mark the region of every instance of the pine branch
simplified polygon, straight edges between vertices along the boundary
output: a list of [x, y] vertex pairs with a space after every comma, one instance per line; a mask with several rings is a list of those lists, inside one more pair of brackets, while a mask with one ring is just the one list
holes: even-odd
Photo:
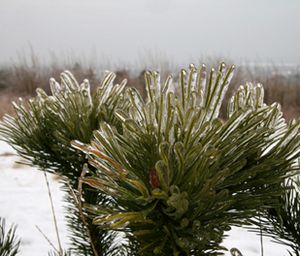
[[260, 212], [274, 207], [279, 204], [279, 198], [287, 188], [282, 186], [284, 179], [299, 172], [299, 168], [295, 168], [293, 164], [300, 154], [299, 122], [286, 124], [278, 104], [266, 105], [263, 101], [263, 89], [261, 85], [247, 84], [241, 87], [232, 98], [228, 107], [228, 119], [224, 121], [218, 118], [221, 104], [233, 73], [233, 67], [226, 68], [222, 63], [217, 70], [212, 70], [208, 75], [204, 66], [197, 70], [192, 64], [189, 71], [181, 70], [179, 78], [179, 93], [175, 94], [171, 89], [171, 76], [162, 87], [158, 72], [146, 72], [148, 98], [145, 103], [139, 93], [134, 90], [128, 90], [126, 96], [130, 101], [129, 110], [125, 111], [121, 108], [116, 110], [116, 115], [123, 124], [122, 133], [102, 121], [99, 130], [94, 132], [94, 138], [89, 145], [74, 140], [73, 146], [89, 155], [89, 163], [93, 168], [90, 175], [84, 178], [83, 182], [102, 193], [114, 198], [117, 204], [107, 205], [90, 205], [87, 209], [95, 215], [93, 223], [102, 229], [113, 230], [125, 234], [128, 241], [136, 245], [136, 249], [129, 255], [220, 255], [225, 248], [220, 246], [225, 232], [232, 226], [240, 226], [248, 223]]
[[8, 230], [7, 232], [6, 228], [5, 219], [4, 219], [0, 217], [0, 256], [13, 256], [18, 255], [20, 245], [20, 241], [16, 236], [16, 226], [11, 226]]
[[[299, 191], [300, 185], [299, 178], [294, 179], [288, 179], [287, 184], [290, 188], [280, 199], [280, 203], [277, 207], [267, 210], [265, 214], [266, 217], [263, 219], [262, 224], [264, 234], [274, 239], [275, 242], [288, 246], [290, 249], [289, 254], [292, 255], [299, 256], [300, 248], [300, 221], [299, 223], [300, 215], [300, 198]], [[253, 223], [257, 225], [257, 220]]]
[[[107, 122], [120, 129], [120, 122], [114, 117], [113, 112], [116, 107], [122, 107], [126, 104], [122, 95], [126, 81], [124, 81], [119, 85], [112, 85], [115, 76], [112, 72], [106, 75], [101, 85], [93, 95], [91, 95], [89, 83], [86, 79], [80, 86], [70, 72], [65, 72], [61, 74], [61, 84], [58, 84], [54, 79], [50, 79], [50, 83], [52, 94], [50, 97], [42, 90], [38, 88], [36, 97], [31, 99], [25, 104], [21, 99], [19, 103], [14, 103], [16, 113], [15, 117], [6, 115], [0, 125], [0, 138], [14, 147], [19, 155], [25, 159], [27, 164], [39, 167], [41, 170], [61, 175], [68, 178], [68, 182], [76, 191], [78, 184], [78, 179], [82, 170], [82, 166], [86, 162], [86, 158], [84, 154], [70, 146], [70, 141], [76, 139], [89, 143], [93, 131], [97, 129], [101, 121]], [[114, 238], [106, 231], [102, 231], [97, 228], [88, 219], [88, 230], [81, 222], [78, 210], [74, 203], [71, 195], [67, 195], [66, 200], [68, 204], [67, 219], [73, 233], [71, 239], [73, 242], [74, 252], [78, 255], [93, 255], [91, 246], [91, 242], [87, 235], [88, 231], [92, 233], [94, 242], [100, 255], [109, 255], [110, 250], [106, 244], [111, 244]], [[84, 189], [82, 201], [94, 204], [101, 201], [101, 195], [90, 188]], [[64, 190], [69, 191], [68, 186]]]

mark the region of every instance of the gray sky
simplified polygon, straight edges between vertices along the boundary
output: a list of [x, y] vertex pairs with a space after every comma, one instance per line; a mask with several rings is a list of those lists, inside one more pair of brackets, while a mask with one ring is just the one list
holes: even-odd
[[243, 60], [249, 61], [291, 63], [300, 64], [300, 0], [147, 0], [0, 0], [0, 62], [6, 62], [12, 60], [17, 60], [17, 53], [27, 53], [30, 44], [38, 56], [45, 59], [49, 58], [51, 52], [55, 53], [57, 57], [71, 55], [88, 58], [104, 58], [112, 63], [125, 62], [132, 63], [150, 58], [167, 58], [177, 63], [184, 63], [200, 59], [204, 56], [212, 56], [229, 57], [236, 62]]

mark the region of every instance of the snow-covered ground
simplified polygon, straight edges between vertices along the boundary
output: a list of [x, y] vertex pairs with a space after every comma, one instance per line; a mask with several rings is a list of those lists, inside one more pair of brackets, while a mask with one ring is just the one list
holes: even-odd
[[[36, 256], [47, 255], [52, 248], [49, 243], [38, 230], [36, 227], [37, 225], [53, 244], [58, 248], [57, 238], [54, 225], [49, 197], [44, 174], [36, 169], [14, 163], [20, 159], [8, 145], [0, 141], [0, 216], [5, 217], [7, 226], [13, 223], [17, 224], [17, 234], [22, 240], [19, 256]], [[60, 186], [55, 176], [47, 174], [50, 185], [51, 192], [55, 207], [60, 237], [63, 245], [66, 245], [68, 241], [66, 224], [64, 220], [62, 201], [63, 193], [59, 188]]]
[[[47, 252], [52, 249], [48, 242], [38, 230], [37, 225], [57, 248], [57, 241], [45, 179], [43, 174], [36, 169], [14, 163], [20, 159], [8, 145], [0, 141], [0, 216], [5, 217], [8, 225], [14, 223], [18, 225], [17, 233], [22, 239], [20, 256], [34, 256], [47, 255]], [[228, 248], [236, 247], [240, 249], [244, 256], [260, 256], [260, 237], [254, 234], [239, 228], [235, 228], [229, 233], [230, 237], [225, 240], [224, 245]], [[49, 180], [57, 217], [60, 237], [64, 248], [68, 249], [68, 243], [66, 223], [63, 216], [63, 201], [62, 203], [63, 192], [59, 188], [59, 183], [55, 176], [48, 175]], [[268, 238], [264, 238], [264, 256], [283, 256], [288, 254], [284, 246], [270, 242]]]

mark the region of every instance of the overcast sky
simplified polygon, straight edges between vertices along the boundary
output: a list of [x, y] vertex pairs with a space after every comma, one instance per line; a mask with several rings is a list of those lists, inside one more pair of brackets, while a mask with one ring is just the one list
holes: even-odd
[[291, 63], [300, 64], [300, 0], [148, 0], [0, 0], [0, 62], [5, 62], [17, 59], [17, 53], [23, 53], [29, 50], [29, 44], [41, 58], [48, 58], [51, 52], [59, 56], [71, 55], [82, 56], [86, 58], [101, 57], [108, 59], [113, 63], [124, 62], [134, 62], [149, 55], [166, 57], [176, 62], [188, 62], [206, 56], [230, 57], [234, 61], [245, 60], [249, 61]]

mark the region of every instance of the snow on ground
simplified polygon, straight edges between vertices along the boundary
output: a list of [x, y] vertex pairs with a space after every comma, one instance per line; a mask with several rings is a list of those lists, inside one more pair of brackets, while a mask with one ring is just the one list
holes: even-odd
[[[20, 256], [34, 256], [47, 255], [48, 251], [52, 249], [50, 245], [36, 227], [37, 225], [57, 248], [57, 241], [45, 179], [43, 173], [33, 168], [16, 164], [15, 161], [19, 159], [11, 147], [0, 141], [0, 217], [6, 217], [7, 225], [14, 223], [18, 225], [17, 234], [22, 238], [21, 251]], [[240, 249], [244, 256], [260, 256], [260, 237], [241, 228], [235, 228], [229, 232], [229, 237], [222, 243], [228, 248], [236, 247]], [[59, 232], [63, 247], [67, 249], [68, 245], [67, 230], [63, 215], [63, 201], [62, 203], [63, 192], [59, 188], [59, 184], [54, 175], [48, 175], [52, 195], [55, 206], [55, 209], [58, 221]], [[288, 255], [285, 247], [281, 245], [270, 242], [269, 238], [264, 238], [264, 256], [279, 256]]]
[[[57, 241], [48, 193], [45, 179], [43, 173], [33, 168], [16, 164], [15, 161], [20, 159], [8, 145], [0, 141], [0, 216], [6, 219], [7, 228], [12, 223], [17, 224], [17, 234], [22, 240], [19, 256], [36, 256], [47, 255], [52, 248], [36, 227], [37, 225], [42, 231], [57, 248]], [[59, 188], [59, 184], [54, 175], [48, 175], [48, 178], [57, 218], [59, 231], [61, 238], [62, 244], [66, 245], [68, 241], [66, 225], [63, 215], [62, 199], [63, 195]]]

